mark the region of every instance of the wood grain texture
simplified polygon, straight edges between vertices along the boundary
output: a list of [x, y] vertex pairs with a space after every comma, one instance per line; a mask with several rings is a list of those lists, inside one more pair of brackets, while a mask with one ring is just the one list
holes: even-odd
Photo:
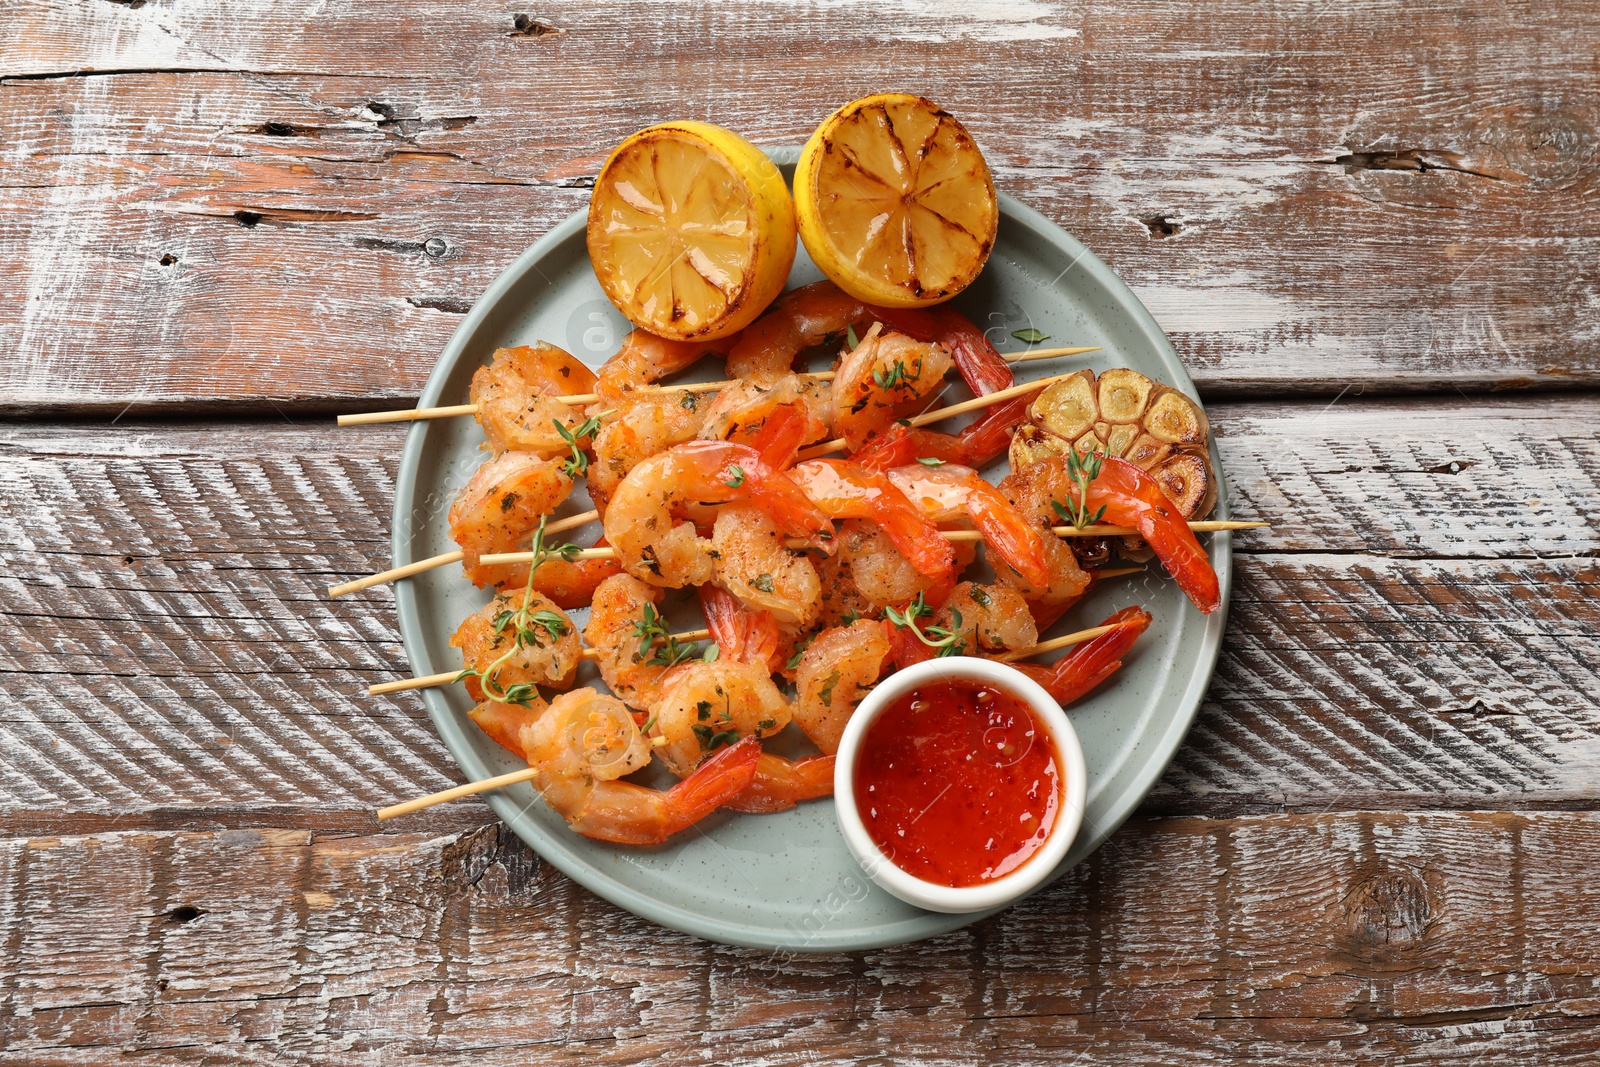
[[667, 117], [711, 118], [768, 145], [800, 142], [828, 107], [889, 84], [911, 86], [956, 110], [985, 146], [1001, 185], [1079, 235], [1127, 279], [1169, 330], [1206, 394], [1580, 387], [1600, 382], [1596, 213], [1597, 46], [1581, 3], [1484, 6], [1446, 0], [1107, 5], [907, 0], [878, 7], [828, 3], [547, 5], [522, 21], [501, 5], [421, 3], [396, 20], [349, 0], [191, 4], [16, 0], [0, 33], [0, 344], [18, 356], [0, 366], [0, 404], [13, 411], [282, 406], [387, 406], [413, 396], [452, 328], [492, 277], [553, 222], [587, 203], [584, 187], [608, 148], [637, 127]]
[[[388, 515], [402, 430], [290, 426], [281, 420], [217, 428], [11, 426], [0, 433], [0, 642], [0, 779], [8, 798], [0, 823], [18, 834], [109, 828], [132, 811], [162, 827], [317, 825], [309, 809], [347, 829], [371, 829], [369, 808], [459, 781], [415, 695], [368, 699], [366, 685], [408, 674], [386, 590], [329, 602], [322, 591], [333, 581], [386, 566]], [[1239, 514], [1277, 525], [1237, 538], [1236, 588], [1222, 663], [1197, 726], [1146, 810], [1207, 815], [1345, 806], [1437, 807], [1591, 805], [1599, 801], [1600, 581], [1600, 446], [1594, 430], [1600, 399], [1231, 404], [1213, 408]], [[443, 808], [422, 825], [459, 828], [463, 814]]]
[[1600, 1020], [1592, 870], [1600, 858], [1600, 814], [1362, 813], [1136, 821], [1061, 883], [1001, 916], [926, 943], [844, 956], [804, 957], [712, 946], [617, 911], [577, 887], [497, 825], [448, 834], [337, 835], [281, 830], [163, 833], [138, 831], [0, 841], [0, 900], [31, 915], [6, 947], [4, 1064], [97, 1064], [112, 1056], [157, 1063], [505, 1064], [578, 1060], [603, 1064], [1104, 1063], [1590, 1063]]
[[[0, 412], [98, 421], [0, 423], [0, 1064], [820, 1064], [1592, 1064], [1600, 1054], [1596, 868], [1600, 856], [1600, 221], [1600, 36], [1586, 4], [1285, 0], [1088, 4], [1073, 0], [548, 4], [424, 1], [391, 8], [344, 0], [8, 0], [0, 25]], [[361, 697], [366, 684], [407, 673], [387, 592], [328, 602], [326, 584], [383, 567], [401, 429], [338, 431], [307, 413], [398, 406], [415, 393], [472, 300], [525, 246], [577, 209], [607, 148], [643, 124], [683, 115], [727, 124], [762, 145], [797, 144], [831, 106], [884, 87], [917, 90], [955, 110], [982, 143], [1000, 185], [1078, 235], [1128, 281], [1175, 340], [1210, 405], [1237, 513], [1276, 525], [1241, 537], [1225, 653], [1193, 732], [1140, 814], [1059, 885], [989, 921], [917, 946], [830, 957], [783, 956], [711, 945], [643, 922], [576, 887], [468, 801], [379, 828], [371, 807], [460, 780], [416, 700]], [[1567, 391], [1560, 397], [1480, 397], [1516, 388]], [[190, 411], [205, 423], [140, 421]]]

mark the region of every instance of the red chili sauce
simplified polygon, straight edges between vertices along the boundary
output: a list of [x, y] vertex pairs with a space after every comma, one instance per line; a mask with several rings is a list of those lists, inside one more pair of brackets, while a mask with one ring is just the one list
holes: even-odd
[[856, 802], [869, 834], [882, 852], [903, 870], [923, 880], [951, 887], [973, 886], [996, 880], [1016, 869], [1043, 845], [1055, 823], [1063, 791], [1055, 747], [1027, 704], [996, 687], [957, 682], [926, 685], [908, 694], [886, 709], [866, 731], [857, 759], [854, 778]]

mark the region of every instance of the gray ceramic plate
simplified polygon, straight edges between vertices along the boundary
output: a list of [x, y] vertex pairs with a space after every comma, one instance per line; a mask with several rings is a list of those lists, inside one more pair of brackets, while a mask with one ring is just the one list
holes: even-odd
[[[582, 838], [546, 809], [531, 787], [521, 784], [487, 798], [494, 811], [539, 854], [592, 891], [637, 914], [672, 928], [722, 942], [786, 951], [850, 951], [927, 938], [982, 918], [921, 912], [876, 888], [854, 864], [836, 830], [832, 801], [812, 802], [778, 815], [742, 816], [721, 813], [657, 850], [616, 847]], [[1071, 710], [1091, 774], [1082, 833], [1057, 876], [1095, 850], [1141, 802], [1171, 759], [1199, 707], [1218, 654], [1226, 610], [1203, 618], [1156, 569], [1151, 576], [1107, 582], [1054, 631], [1092, 625], [1116, 608], [1139, 602], [1154, 612], [1155, 622], [1115, 680]], [[1159, 326], [1125, 285], [1078, 241], [1032, 210], [1003, 195], [998, 243], [982, 277], [955, 302], [1005, 350], [1023, 347], [1009, 333], [1030, 326], [1050, 336], [1052, 344], [1101, 345], [1092, 359], [1020, 365], [1019, 381], [1080, 366], [1130, 367], [1193, 395], [1193, 385]], [[587, 258], [581, 212], [539, 240], [492, 284], [456, 331], [424, 389], [422, 405], [465, 403], [470, 376], [498, 347], [550, 340], [597, 366], [618, 347], [629, 326], [602, 295]], [[451, 550], [445, 515], [452, 497], [481, 461], [481, 432], [471, 419], [417, 422], [407, 440], [397, 481], [392, 553], [396, 565]], [[460, 659], [447, 642], [460, 621], [487, 600], [452, 566], [398, 585], [399, 625], [413, 669], [419, 676], [458, 668]], [[429, 715], [469, 781], [513, 770], [517, 763], [465, 717], [471, 702], [460, 686], [425, 691]], [[1210, 546], [1226, 605], [1231, 583], [1229, 536], [1213, 535]], [[821, 278], [802, 248], [791, 276], [791, 287]], [[680, 605], [676, 629], [702, 626], [691, 600]], [[562, 513], [589, 509], [580, 489]], [[1229, 514], [1225, 485], [1219, 491], [1218, 518]], [[583, 544], [598, 536], [598, 527], [570, 535]], [[966, 397], [958, 382], [945, 395], [951, 402]], [[1004, 473], [1004, 461], [985, 473], [994, 481]], [[792, 165], [794, 152], [774, 157]]]

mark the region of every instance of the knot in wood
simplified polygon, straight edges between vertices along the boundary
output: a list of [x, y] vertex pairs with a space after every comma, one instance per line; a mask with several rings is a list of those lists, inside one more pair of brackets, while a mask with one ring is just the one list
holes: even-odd
[[1593, 126], [1581, 115], [1570, 110], [1558, 108], [1531, 113], [1506, 110], [1487, 114], [1480, 119], [1478, 137], [1498, 157], [1504, 170], [1540, 188], [1559, 188], [1575, 183], [1590, 170], [1595, 160], [1597, 140]]
[[1385, 866], [1362, 878], [1345, 899], [1345, 923], [1353, 954], [1364, 957], [1390, 952], [1412, 950], [1422, 942], [1435, 919], [1434, 894], [1427, 882], [1410, 868]]

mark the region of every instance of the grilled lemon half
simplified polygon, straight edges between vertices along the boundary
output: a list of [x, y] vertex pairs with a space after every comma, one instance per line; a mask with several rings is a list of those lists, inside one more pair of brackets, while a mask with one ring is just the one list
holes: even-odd
[[990, 172], [978, 147], [961, 123], [928, 100], [908, 94], [877, 94], [846, 104], [821, 124], [803, 148], [794, 177], [794, 198], [801, 240], [820, 269], [846, 292], [866, 302], [891, 307], [922, 307], [949, 299], [967, 286], [981, 271], [994, 244], [999, 208]]
[[686, 341], [724, 337], [745, 327], [782, 291], [796, 251], [796, 223], [792, 200], [779, 169], [756, 147], [725, 128], [694, 121], [675, 121], [648, 127], [627, 138], [608, 158], [595, 183], [587, 226], [587, 245], [593, 269], [608, 298], [632, 323], [664, 338]]

